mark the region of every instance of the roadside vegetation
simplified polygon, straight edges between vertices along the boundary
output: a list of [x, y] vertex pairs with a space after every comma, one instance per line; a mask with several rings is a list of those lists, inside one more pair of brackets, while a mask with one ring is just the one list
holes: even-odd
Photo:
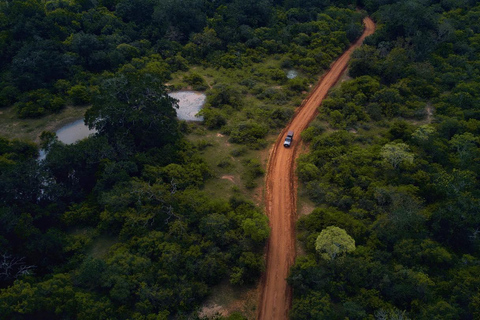
[[288, 281], [293, 287], [294, 299], [290, 317], [296, 319], [477, 319], [480, 315], [478, 272], [480, 257], [478, 232], [480, 203], [479, 174], [480, 139], [479, 90], [478, 20], [480, 9], [477, 3], [404, 1], [383, 5], [369, 1], [367, 8], [378, 21], [377, 32], [366, 40], [364, 45], [353, 54], [349, 69], [351, 79], [332, 91], [328, 99], [323, 102], [317, 122], [301, 134], [310, 146], [310, 152], [298, 160], [297, 174], [303, 185], [302, 191], [316, 204], [316, 208], [298, 221], [298, 235], [306, 254], [297, 258]]

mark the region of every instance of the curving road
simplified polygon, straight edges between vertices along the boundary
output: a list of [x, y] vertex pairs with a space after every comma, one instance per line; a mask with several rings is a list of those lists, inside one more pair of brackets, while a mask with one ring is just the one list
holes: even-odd
[[[320, 80], [307, 98], [302, 104], [290, 123], [279, 136], [271, 152], [267, 170], [266, 185], [266, 211], [270, 220], [271, 234], [267, 247], [267, 257], [266, 270], [262, 280], [262, 285], [257, 320], [277, 320], [288, 319], [288, 315], [291, 305], [292, 291], [286, 281], [289, 269], [294, 262], [295, 256], [296, 189], [295, 162], [300, 142], [300, 134], [316, 116], [318, 107], [327, 94], [328, 90], [336, 83], [345, 70], [352, 52], [362, 44], [363, 40], [375, 31], [375, 23], [368, 17], [364, 19], [365, 29], [361, 37], [345, 52], [334, 63], [331, 68]], [[295, 133], [293, 145], [288, 149], [283, 147], [285, 133], [292, 129]]]

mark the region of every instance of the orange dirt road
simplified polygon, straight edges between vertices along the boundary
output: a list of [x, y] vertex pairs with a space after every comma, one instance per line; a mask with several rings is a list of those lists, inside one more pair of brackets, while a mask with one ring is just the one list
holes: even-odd
[[[267, 247], [266, 271], [262, 279], [261, 293], [257, 319], [262, 320], [279, 320], [288, 319], [288, 314], [291, 306], [292, 292], [286, 281], [289, 269], [294, 262], [295, 256], [296, 189], [295, 162], [300, 143], [300, 134], [316, 116], [318, 107], [327, 94], [328, 90], [336, 83], [347, 67], [348, 62], [353, 51], [362, 44], [365, 37], [373, 33], [375, 29], [375, 23], [368, 17], [364, 19], [365, 29], [361, 37], [345, 52], [334, 63], [331, 68], [321, 79], [297, 111], [289, 125], [280, 134], [271, 152], [267, 170], [266, 185], [266, 210], [270, 221], [271, 233]], [[291, 130], [295, 132], [293, 144], [289, 149], [282, 147], [286, 132]]]

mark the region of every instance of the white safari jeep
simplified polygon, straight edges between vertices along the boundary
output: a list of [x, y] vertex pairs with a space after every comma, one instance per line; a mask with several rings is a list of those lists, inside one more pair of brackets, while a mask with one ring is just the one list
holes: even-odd
[[288, 131], [287, 135], [284, 142], [284, 147], [290, 147], [293, 140], [293, 138], [294, 132], [292, 131]]

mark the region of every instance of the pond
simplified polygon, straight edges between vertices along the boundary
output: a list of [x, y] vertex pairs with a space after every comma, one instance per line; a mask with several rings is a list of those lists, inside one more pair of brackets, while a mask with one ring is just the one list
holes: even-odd
[[[80, 119], [75, 121], [64, 126], [55, 132], [56, 133], [58, 140], [66, 144], [70, 144], [74, 143], [91, 135], [97, 132], [96, 130], [91, 130], [84, 124], [84, 119]], [[39, 160], [45, 159], [46, 153], [42, 148], [39, 155]]]
[[57, 133], [58, 140], [66, 144], [71, 144], [77, 141], [85, 138], [92, 134], [96, 133], [95, 129], [91, 130], [85, 124], [83, 118], [76, 121], [66, 125], [55, 132]]
[[293, 79], [297, 77], [298, 76], [298, 72], [296, 70], [290, 69], [292, 70], [288, 70], [286, 75], [288, 79]]
[[[206, 100], [206, 95], [202, 93], [191, 91], [179, 91], [170, 93], [168, 94], [172, 97], [179, 100], [179, 109], [177, 109], [177, 117], [182, 120], [193, 121], [203, 121], [203, 117], [196, 115], [202, 108]], [[96, 130], [90, 130], [84, 123], [83, 118], [68, 124], [56, 131], [58, 140], [66, 144], [70, 144], [87, 137], [92, 134], [96, 133]]]
[[[172, 97], [179, 100], [179, 109], [177, 109], [177, 117], [182, 120], [197, 121], [203, 121], [203, 117], [197, 116], [196, 115], [202, 108], [206, 100], [205, 94], [192, 91], [179, 91], [168, 94]], [[70, 144], [87, 137], [92, 134], [96, 133], [96, 130], [90, 130], [85, 124], [83, 118], [68, 124], [56, 131], [58, 140], [66, 144]]]
[[179, 91], [175, 92], [169, 93], [169, 96], [174, 98], [178, 100], [179, 109], [176, 109], [177, 113], [177, 117], [181, 120], [192, 121], [203, 121], [203, 116], [197, 116], [197, 114], [202, 108], [205, 103], [206, 99], [206, 95], [205, 94], [193, 91]]
[[[178, 104], [180, 109], [176, 109], [178, 118], [182, 120], [191, 121], [203, 121], [203, 116], [196, 116], [197, 114], [202, 108], [206, 100], [206, 96], [205, 94], [193, 91], [180, 91], [169, 93], [169, 96], [179, 100]], [[85, 124], [83, 118], [61, 127], [56, 133], [58, 140], [66, 144], [72, 144], [93, 134], [96, 133], [96, 130], [90, 130]], [[40, 160], [45, 158], [45, 154], [44, 150], [40, 150]]]

